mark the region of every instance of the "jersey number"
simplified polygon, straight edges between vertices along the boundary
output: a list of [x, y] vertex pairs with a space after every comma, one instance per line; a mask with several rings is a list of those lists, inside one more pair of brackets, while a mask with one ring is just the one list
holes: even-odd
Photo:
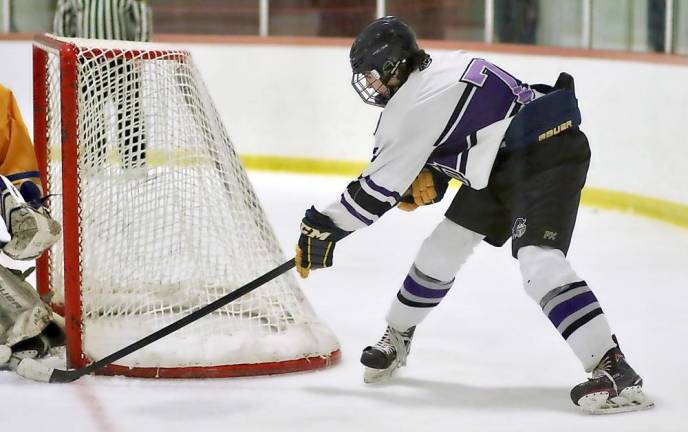
[[506, 85], [509, 87], [512, 93], [517, 98], [517, 102], [521, 104], [526, 104], [534, 99], [534, 92], [529, 88], [521, 84], [512, 76], [495, 65], [479, 58], [475, 58], [471, 62], [462, 76], [460, 81], [472, 84], [478, 87], [482, 87], [485, 83], [488, 77], [486, 71], [490, 71]]

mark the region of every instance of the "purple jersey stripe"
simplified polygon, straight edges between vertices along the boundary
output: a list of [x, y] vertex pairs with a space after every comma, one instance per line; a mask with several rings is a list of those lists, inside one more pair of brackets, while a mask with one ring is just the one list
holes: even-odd
[[473, 90], [474, 86], [467, 84], [449, 120], [444, 129], [433, 145], [433, 147], [437, 147], [442, 141], [449, 132], [453, 126], [464, 107]]
[[367, 176], [362, 179], [368, 184], [368, 186], [372, 189], [381, 194], [388, 197], [393, 197], [395, 200], [400, 201], [401, 197], [399, 193], [389, 190], [385, 188], [374, 183], [370, 177], [371, 176]]
[[506, 117], [515, 98], [509, 88], [504, 85], [498, 78], [486, 79], [484, 86], [478, 88], [468, 104], [456, 128], [451, 132], [446, 140], [438, 149], [443, 147], [457, 153], [464, 151], [468, 146], [466, 139], [467, 136]]
[[418, 297], [430, 299], [440, 299], [444, 297], [450, 289], [430, 289], [419, 284], [415, 281], [409, 276], [407, 276], [403, 284], [405, 290], [411, 294]]
[[598, 301], [592, 291], [587, 291], [571, 298], [563, 302], [552, 309], [548, 315], [549, 318], [556, 328], [564, 319], [588, 305], [589, 305]]
[[361, 221], [367, 225], [372, 225], [373, 221], [365, 217], [358, 212], [347, 202], [346, 201], [343, 195], [342, 196], [340, 202], [346, 208], [348, 212]]
[[[437, 147], [428, 160], [430, 163], [434, 162], [452, 169], [461, 171], [459, 165], [460, 161], [458, 156], [477, 143], [467, 141], [467, 137], [488, 126], [506, 117], [515, 99], [515, 95], [509, 87], [490, 70], [485, 70], [484, 79], [481, 84], [467, 101], [463, 101], [463, 94], [459, 104], [467, 104], [455, 128], [450, 130], [457, 117], [452, 116], [443, 133], [435, 144]], [[454, 113], [458, 115], [458, 106]]]

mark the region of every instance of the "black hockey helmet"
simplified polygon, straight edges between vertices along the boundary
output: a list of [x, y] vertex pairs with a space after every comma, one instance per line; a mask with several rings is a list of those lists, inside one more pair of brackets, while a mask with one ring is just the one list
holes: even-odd
[[[395, 91], [406, 79], [413, 68], [399, 68], [420, 53], [413, 30], [404, 22], [393, 16], [387, 16], [375, 20], [363, 29], [353, 42], [350, 52], [350, 60], [353, 74], [351, 84], [365, 103], [384, 107]], [[382, 94], [368, 82], [372, 79], [378, 79], [388, 90]], [[389, 80], [396, 75], [399, 80], [398, 86], [388, 86]]]

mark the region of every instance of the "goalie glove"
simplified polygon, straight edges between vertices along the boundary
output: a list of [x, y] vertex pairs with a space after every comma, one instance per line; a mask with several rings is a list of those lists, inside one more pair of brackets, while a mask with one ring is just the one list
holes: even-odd
[[52, 246], [59, 238], [61, 231], [60, 224], [51, 217], [47, 210], [42, 206], [40, 189], [32, 182], [24, 182], [21, 186], [21, 194], [16, 188], [6, 177], [0, 176], [2, 190], [0, 212], [10, 238], [8, 242], [6, 237], [0, 245], [5, 253], [10, 257], [17, 260], [29, 260], [37, 258], [45, 250]]
[[423, 168], [412, 184], [403, 196], [397, 207], [402, 210], [407, 211], [412, 211], [416, 209], [420, 206], [432, 204], [440, 201], [443, 197], [448, 187], [449, 177], [441, 173], [434, 169], [428, 168]]
[[301, 232], [296, 249], [296, 255], [295, 262], [297, 271], [302, 278], [307, 278], [311, 270], [319, 269], [333, 266], [333, 255], [335, 243], [350, 234], [351, 232], [338, 228], [330, 218], [316, 210], [314, 206], [306, 211], [300, 226]]

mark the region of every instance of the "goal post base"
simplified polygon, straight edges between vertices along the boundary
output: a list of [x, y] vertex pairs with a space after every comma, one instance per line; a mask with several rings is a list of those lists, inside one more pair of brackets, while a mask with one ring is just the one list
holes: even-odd
[[298, 359], [264, 363], [228, 365], [175, 367], [171, 368], [161, 367], [130, 367], [118, 365], [110, 365], [98, 371], [96, 375], [115, 376], [123, 376], [141, 378], [183, 379], [202, 378], [225, 378], [283, 374], [328, 368], [337, 364], [341, 358], [341, 351], [337, 350], [325, 356], [320, 355]]

